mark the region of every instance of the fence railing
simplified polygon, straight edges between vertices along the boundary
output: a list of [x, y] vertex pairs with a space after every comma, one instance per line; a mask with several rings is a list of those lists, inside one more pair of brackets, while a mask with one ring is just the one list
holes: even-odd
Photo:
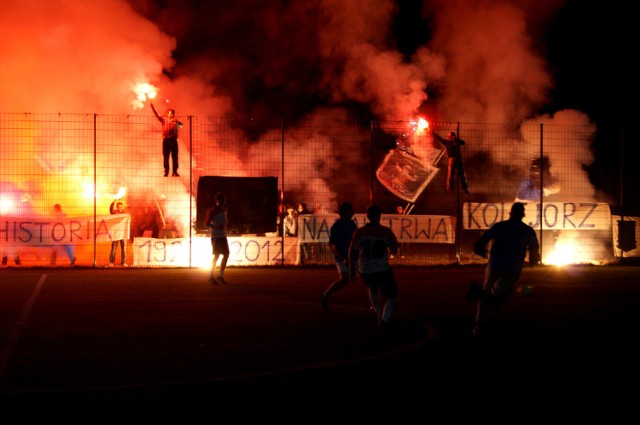
[[[56, 265], [69, 265], [65, 246], [72, 246], [76, 265], [98, 267], [110, 264], [111, 242], [124, 237], [128, 265], [208, 267], [211, 252], [208, 237], [200, 224], [216, 190], [228, 192], [232, 265], [269, 264], [333, 264], [326, 245], [328, 229], [341, 202], [350, 201], [361, 215], [372, 202], [381, 205], [387, 221], [401, 238], [402, 248], [394, 262], [413, 265], [461, 263], [483, 261], [472, 254], [472, 243], [490, 221], [504, 218], [510, 204], [517, 199], [528, 202], [527, 218], [540, 234], [544, 259], [552, 262], [562, 248], [578, 262], [608, 262], [621, 255], [635, 255], [635, 249], [617, 248], [616, 218], [611, 216], [607, 201], [590, 182], [584, 167], [593, 160], [590, 145], [595, 135], [595, 127], [532, 124], [514, 128], [498, 124], [432, 123], [427, 129], [412, 121], [358, 123], [336, 118], [291, 124], [274, 123], [273, 130], [252, 133], [233, 119], [189, 116], [178, 117], [183, 124], [179, 134], [178, 176], [164, 176], [161, 128], [156, 117], [83, 114], [0, 114], [0, 141], [2, 145], [0, 191], [0, 248], [9, 266], [17, 255], [24, 266], [50, 266], [53, 253], [58, 251]], [[464, 141], [462, 156], [469, 187], [468, 195], [457, 185], [447, 192], [447, 153], [433, 133], [445, 137], [452, 130]], [[285, 239], [279, 232], [280, 211], [286, 205], [296, 206], [304, 201], [312, 215], [299, 217], [299, 236]], [[124, 202], [126, 214], [118, 218], [110, 215], [110, 206], [116, 199]], [[53, 205], [59, 204], [67, 218], [52, 215]]]

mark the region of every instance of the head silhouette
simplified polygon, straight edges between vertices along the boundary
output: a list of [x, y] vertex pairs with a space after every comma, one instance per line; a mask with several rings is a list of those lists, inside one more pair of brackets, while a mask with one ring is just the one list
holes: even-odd
[[514, 219], [522, 219], [525, 215], [525, 211], [524, 204], [520, 202], [515, 202], [512, 206], [510, 212], [510, 217]]
[[372, 224], [378, 224], [380, 223], [381, 215], [381, 208], [377, 205], [371, 205], [367, 210], [367, 217]]
[[343, 218], [350, 219], [354, 214], [353, 205], [349, 202], [345, 202], [340, 205], [339, 210], [339, 214], [341, 218]]

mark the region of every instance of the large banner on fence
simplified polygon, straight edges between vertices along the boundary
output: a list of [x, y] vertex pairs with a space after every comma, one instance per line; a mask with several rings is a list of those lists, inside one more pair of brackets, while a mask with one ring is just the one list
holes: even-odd
[[110, 242], [114, 240], [129, 239], [131, 218], [129, 214], [104, 215], [73, 217], [34, 217], [0, 216], [0, 243], [18, 247], [22, 245], [35, 246], [43, 246], [63, 244], [80, 245], [87, 245], [96, 242]]
[[[338, 215], [304, 215], [299, 217], [300, 223], [298, 237], [287, 237], [283, 239], [277, 236], [267, 237], [249, 236], [229, 237], [230, 253], [228, 264], [237, 266], [246, 265], [276, 265], [284, 263], [289, 265], [300, 263], [300, 243], [328, 243], [330, 226], [338, 219]], [[164, 239], [146, 238], [134, 238], [133, 247], [134, 265], [138, 266], [193, 267], [209, 268], [212, 257], [212, 249], [209, 237], [200, 236], [191, 239], [191, 248], [189, 238]], [[381, 222], [391, 228], [401, 242], [426, 243], [454, 243], [455, 239], [452, 216], [408, 216], [391, 214], [383, 216]], [[366, 223], [365, 214], [358, 214], [354, 218], [359, 227]], [[191, 263], [189, 258], [191, 252]]]
[[[201, 236], [190, 239], [186, 238], [166, 239], [144, 238], [134, 238], [133, 245], [134, 266], [189, 267], [210, 268], [212, 257], [211, 238]], [[298, 238], [285, 238], [283, 247], [283, 239], [279, 237], [228, 237], [230, 253], [227, 265], [236, 266], [257, 266], [282, 264], [283, 256], [285, 264], [291, 265], [299, 263], [299, 247]], [[189, 258], [190, 252], [192, 256], [190, 263]]]
[[[453, 244], [455, 240], [453, 217], [436, 215], [415, 215], [383, 214], [380, 223], [391, 228], [400, 242], [409, 243], [438, 243]], [[313, 215], [299, 215], [298, 230], [298, 237], [302, 243], [327, 243], [329, 239], [330, 227], [340, 217], [336, 215]], [[367, 223], [366, 214], [355, 214], [354, 218], [359, 228]]]
[[[609, 205], [605, 203], [573, 202], [551, 202], [542, 204], [528, 201], [525, 205], [525, 217], [523, 221], [535, 229], [539, 229], [542, 221], [542, 230], [607, 230], [611, 228], [611, 214]], [[465, 203], [463, 207], [463, 229], [470, 230], [487, 229], [497, 222], [508, 219], [510, 210], [513, 202], [495, 202], [491, 203]]]

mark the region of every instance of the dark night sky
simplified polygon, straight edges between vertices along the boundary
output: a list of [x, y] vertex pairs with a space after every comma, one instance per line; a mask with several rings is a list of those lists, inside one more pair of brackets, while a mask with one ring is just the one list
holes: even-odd
[[638, 132], [636, 124], [639, 111], [637, 99], [639, 94], [637, 78], [639, 74], [638, 65], [634, 52], [638, 38], [638, 26], [634, 15], [629, 7], [618, 2], [598, 3], [573, 0], [552, 20], [547, 36], [549, 66], [553, 73], [556, 85], [551, 94], [551, 104], [557, 108], [567, 107], [585, 112], [598, 125], [598, 138], [594, 147], [598, 164], [592, 176], [596, 183], [609, 188], [611, 192], [619, 193], [620, 172], [624, 173], [624, 190], [623, 205], [631, 207], [636, 211], [640, 208], [640, 197], [636, 188], [640, 182], [640, 168], [636, 164], [638, 152]]

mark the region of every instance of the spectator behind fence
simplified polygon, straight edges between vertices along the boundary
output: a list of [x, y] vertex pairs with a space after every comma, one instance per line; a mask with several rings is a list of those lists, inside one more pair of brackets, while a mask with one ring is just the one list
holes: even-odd
[[[63, 211], [60, 204], [55, 204], [53, 207], [53, 213], [54, 219], [58, 222], [63, 223], [65, 226], [68, 225], [67, 216]], [[62, 246], [70, 262], [70, 266], [75, 266], [76, 259], [74, 255], [75, 248], [73, 244], [64, 243]], [[56, 266], [58, 248], [58, 245], [54, 245], [51, 250], [50, 265], [52, 266]]]
[[[109, 261], [109, 266], [113, 267], [115, 262], [117, 249], [120, 245], [121, 255], [121, 264], [123, 267], [127, 267], [126, 258], [126, 246], [127, 242], [125, 238], [112, 240]], [[110, 214], [125, 214], [123, 202], [119, 202], [113, 201], [110, 207]]]
[[[296, 217], [297, 215], [297, 233], [300, 237], [300, 232], [304, 225], [304, 218], [301, 216], [311, 214], [307, 207], [307, 204], [304, 202], [299, 202], [297, 206]], [[308, 262], [312, 259], [313, 255], [312, 248], [312, 244], [307, 242], [303, 242], [300, 244], [301, 250], [301, 259], [303, 263]]]
[[305, 202], [300, 202], [297, 207], [297, 214], [300, 215], [306, 214], [310, 214], [312, 213], [308, 210], [307, 205]]
[[283, 226], [284, 231], [284, 235], [288, 237], [293, 237], [297, 236], [298, 232], [298, 218], [296, 212], [293, 207], [288, 206], [286, 212], [287, 210], [287, 215], [283, 218], [284, 228]]
[[3, 267], [8, 265], [9, 256], [12, 257], [15, 265], [21, 265], [21, 261], [18, 250], [17, 245], [7, 240], [8, 238], [4, 239], [0, 238], [0, 250], [2, 257], [2, 261], [1, 263]]

